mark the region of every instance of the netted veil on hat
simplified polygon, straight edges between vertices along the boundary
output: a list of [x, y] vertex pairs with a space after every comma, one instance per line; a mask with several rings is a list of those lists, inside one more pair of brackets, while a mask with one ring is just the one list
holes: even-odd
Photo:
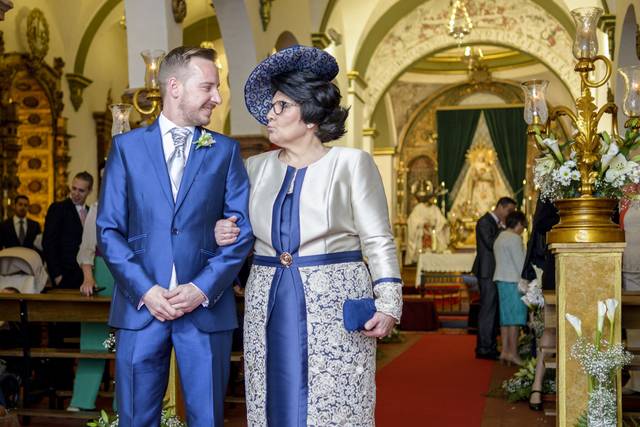
[[271, 107], [271, 101], [273, 95], [271, 81], [272, 76], [291, 71], [307, 71], [317, 75], [321, 80], [332, 81], [338, 73], [339, 69], [335, 58], [328, 53], [318, 48], [296, 45], [279, 51], [262, 61], [251, 73], [245, 85], [245, 103], [250, 113], [262, 124], [267, 125], [267, 115]]

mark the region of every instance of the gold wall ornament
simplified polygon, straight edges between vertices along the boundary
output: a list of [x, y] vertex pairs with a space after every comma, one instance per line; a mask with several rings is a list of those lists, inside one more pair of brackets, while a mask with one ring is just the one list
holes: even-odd
[[266, 32], [271, 19], [271, 12], [272, 4], [274, 0], [260, 0], [260, 7], [259, 11], [263, 30]]
[[30, 52], [33, 58], [34, 58], [38, 61], [42, 61], [48, 52], [49, 46], [49, 26], [43, 13], [39, 8], [34, 8], [29, 12], [27, 19], [27, 39]]
[[172, 0], [172, 11], [175, 22], [179, 24], [183, 22], [187, 14], [187, 5], [185, 0]]
[[79, 74], [67, 73], [66, 76], [70, 92], [70, 99], [75, 111], [78, 111], [82, 104], [83, 100], [83, 93], [84, 89], [88, 87], [93, 81]]
[[162, 108], [162, 99], [160, 91], [160, 86], [158, 76], [160, 64], [165, 55], [164, 50], [145, 50], [140, 53], [145, 63], [145, 87], [137, 89], [133, 94], [132, 101], [134, 107], [141, 115], [146, 116], [153, 121], [158, 117]]

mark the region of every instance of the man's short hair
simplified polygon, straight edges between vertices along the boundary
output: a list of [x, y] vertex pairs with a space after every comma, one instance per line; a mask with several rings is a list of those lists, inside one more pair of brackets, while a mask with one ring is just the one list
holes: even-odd
[[27, 203], [29, 203], [29, 199], [26, 195], [18, 194], [20, 195], [16, 195], [13, 200], [14, 205], [17, 204], [18, 201], [22, 199], [26, 200]]
[[88, 172], [86, 171], [85, 171], [77, 173], [74, 177], [74, 179], [80, 179], [85, 181], [89, 183], [89, 190], [91, 190], [93, 186], [94, 179], [92, 175]]
[[158, 78], [161, 95], [164, 97], [166, 93], [166, 82], [170, 77], [179, 75], [189, 64], [191, 59], [195, 57], [215, 62], [217, 58], [217, 52], [213, 49], [197, 47], [180, 46], [171, 50], [163, 59], [160, 65]]
[[501, 197], [496, 204], [496, 207], [505, 207], [509, 205], [517, 205], [516, 201], [513, 199], [509, 197]]

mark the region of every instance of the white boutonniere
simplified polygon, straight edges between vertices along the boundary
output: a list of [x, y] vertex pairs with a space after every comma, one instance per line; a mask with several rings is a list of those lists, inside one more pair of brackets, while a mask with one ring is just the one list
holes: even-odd
[[216, 142], [212, 135], [205, 131], [203, 131], [199, 139], [195, 141], [195, 148], [196, 150], [202, 148], [204, 148], [212, 146]]

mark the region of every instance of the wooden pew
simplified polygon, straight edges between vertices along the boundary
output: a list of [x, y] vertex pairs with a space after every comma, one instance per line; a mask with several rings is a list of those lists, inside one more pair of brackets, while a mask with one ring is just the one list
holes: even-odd
[[[78, 349], [37, 348], [31, 346], [27, 325], [31, 322], [99, 322], [106, 323], [108, 319], [111, 298], [98, 296], [86, 297], [81, 295], [75, 290], [56, 290], [43, 294], [24, 294], [0, 293], [0, 321], [20, 322], [23, 335], [21, 339], [22, 347], [18, 348], [0, 349], [0, 357], [21, 357], [23, 364], [23, 375], [22, 394], [23, 407], [18, 409], [18, 415], [27, 417], [34, 416], [59, 417], [69, 416], [68, 411], [42, 410], [35, 410], [24, 407], [24, 400], [30, 391], [30, 384], [28, 380], [31, 376], [32, 358], [61, 358], [114, 359], [114, 353], [106, 351], [102, 352], [82, 352]], [[93, 411], [85, 411], [80, 414], [76, 413], [75, 416], [84, 419], [96, 418], [100, 413]]]
[[[56, 290], [43, 294], [22, 294], [0, 293], [0, 321], [7, 321], [18, 322], [23, 326], [19, 329], [27, 334], [22, 337], [22, 348], [0, 349], [0, 357], [22, 357], [24, 365], [23, 378], [31, 378], [31, 360], [34, 358], [115, 359], [115, 353], [107, 352], [81, 352], [77, 349], [35, 348], [31, 346], [27, 327], [29, 322], [86, 322], [107, 323], [109, 315], [111, 298], [99, 296], [84, 297], [75, 290]], [[36, 416], [59, 417], [70, 413], [66, 411], [40, 410], [20, 408], [17, 414], [25, 416]], [[239, 364], [243, 361], [241, 352], [232, 352], [230, 362]], [[95, 418], [99, 416], [99, 412], [81, 411], [84, 419]], [[245, 403], [243, 398], [226, 397], [225, 402], [234, 403]], [[27, 395], [29, 391], [28, 381], [23, 382], [23, 396]], [[61, 396], [68, 394], [64, 392], [57, 393]]]

